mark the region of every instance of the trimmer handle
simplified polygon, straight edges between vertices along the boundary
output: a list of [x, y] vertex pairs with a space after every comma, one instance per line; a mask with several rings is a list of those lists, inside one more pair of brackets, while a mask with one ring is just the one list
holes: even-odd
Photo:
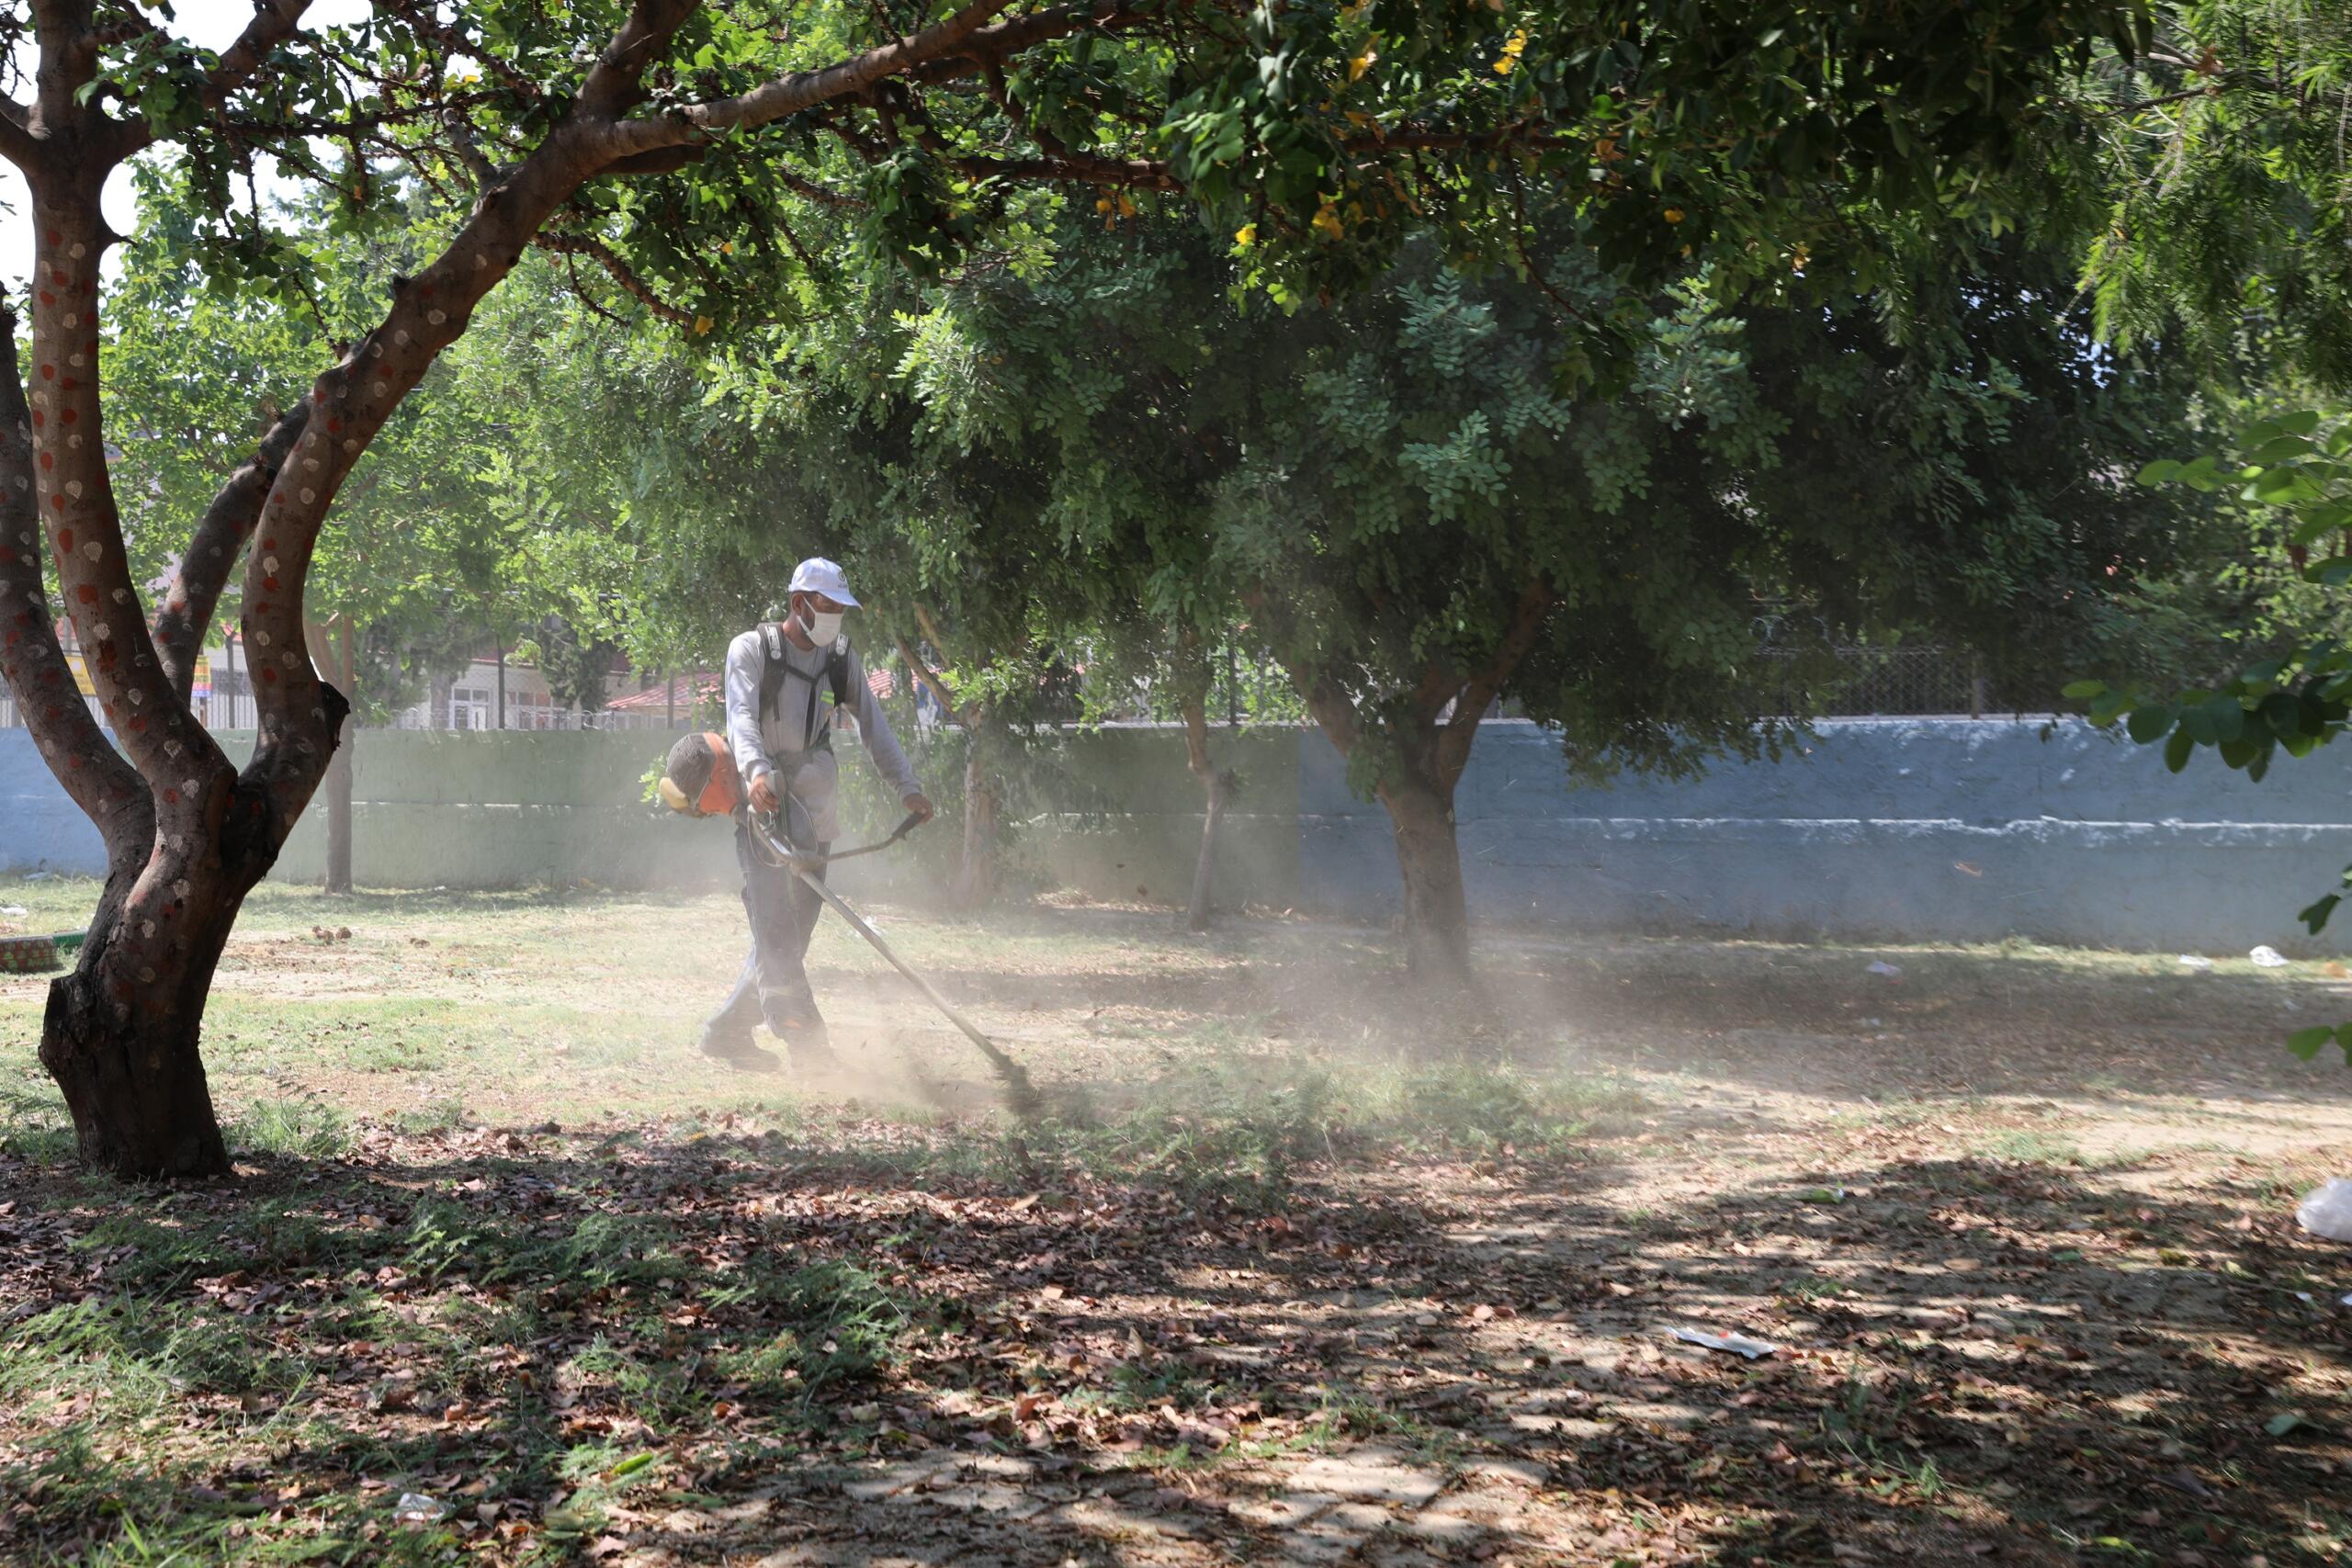
[[895, 843], [923, 825], [932, 818], [922, 814], [910, 812], [891, 833], [888, 841]]

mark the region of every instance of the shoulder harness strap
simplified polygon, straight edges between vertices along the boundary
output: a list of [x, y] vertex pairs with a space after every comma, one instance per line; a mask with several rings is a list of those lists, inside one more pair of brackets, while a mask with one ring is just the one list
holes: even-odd
[[[785, 651], [786, 647], [781, 624], [771, 622], [761, 626], [764, 657], [760, 685], [759, 711], [763, 723], [775, 714], [788, 670]], [[824, 684], [830, 688], [835, 706], [847, 705], [849, 686], [849, 643], [845, 635], [836, 638], [828, 652], [824, 671]], [[812, 679], [803, 732], [808, 739], [808, 750], [829, 748], [831, 739], [830, 715], [826, 718], [823, 729], [819, 729], [819, 683]]]
[[763, 623], [760, 628], [764, 656], [759, 691], [759, 716], [763, 723], [774, 714], [787, 671], [785, 656], [785, 641], [781, 623]]
[[[848, 659], [848, 642], [845, 635], [837, 637], [827, 653], [824, 670], [825, 682], [830, 688], [836, 709], [846, 703]], [[825, 715], [820, 730], [819, 698], [819, 682], [812, 679], [809, 687], [808, 712], [804, 732], [809, 737], [808, 750], [830, 749], [831, 738], [831, 717], [830, 713]]]

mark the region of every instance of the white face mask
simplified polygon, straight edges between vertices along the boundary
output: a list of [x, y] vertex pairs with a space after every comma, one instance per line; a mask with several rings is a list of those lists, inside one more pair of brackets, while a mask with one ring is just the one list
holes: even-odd
[[811, 642], [820, 646], [831, 645], [841, 634], [844, 613], [838, 611], [822, 613], [810, 609], [804, 612], [802, 624]]

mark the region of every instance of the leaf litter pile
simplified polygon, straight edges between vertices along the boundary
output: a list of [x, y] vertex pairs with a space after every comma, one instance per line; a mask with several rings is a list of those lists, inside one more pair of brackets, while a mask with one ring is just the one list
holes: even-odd
[[[2352, 1529], [2351, 1253], [2295, 1228], [2291, 1197], [2347, 1149], [2344, 1106], [2324, 1095], [2285, 1108], [2211, 1092], [2183, 1112], [2202, 1134], [2232, 1117], [2286, 1119], [2309, 1168], [2209, 1134], [2097, 1155], [2047, 1137], [2055, 1102], [1963, 1098], [1866, 1112], [1767, 1085], [1795, 1067], [1792, 1040], [1740, 1041], [1708, 1085], [1642, 1069], [1657, 1042], [1630, 1035], [1527, 1045], [1515, 1062], [1393, 1064], [1388, 1108], [1235, 1080], [1226, 1066], [1165, 1066], [1148, 1094], [1022, 1133], [972, 1115], [740, 1111], [568, 1125], [435, 1125], [263, 1103], [246, 1112], [238, 1181], [140, 1193], [74, 1175], [23, 1098], [0, 1145], [0, 1561], [736, 1563], [2181, 1563], [2188, 1567], [2341, 1562]], [[1749, 1356], [1674, 1336], [1743, 1336]]]

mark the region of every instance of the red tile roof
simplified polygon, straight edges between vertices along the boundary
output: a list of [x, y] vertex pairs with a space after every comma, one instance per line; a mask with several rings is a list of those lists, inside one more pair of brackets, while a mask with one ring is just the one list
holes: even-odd
[[606, 704], [608, 709], [630, 712], [664, 711], [674, 702], [681, 710], [688, 709], [698, 701], [718, 697], [722, 686], [722, 676], [717, 672], [705, 672], [689, 676], [680, 675], [645, 690], [614, 699]]

